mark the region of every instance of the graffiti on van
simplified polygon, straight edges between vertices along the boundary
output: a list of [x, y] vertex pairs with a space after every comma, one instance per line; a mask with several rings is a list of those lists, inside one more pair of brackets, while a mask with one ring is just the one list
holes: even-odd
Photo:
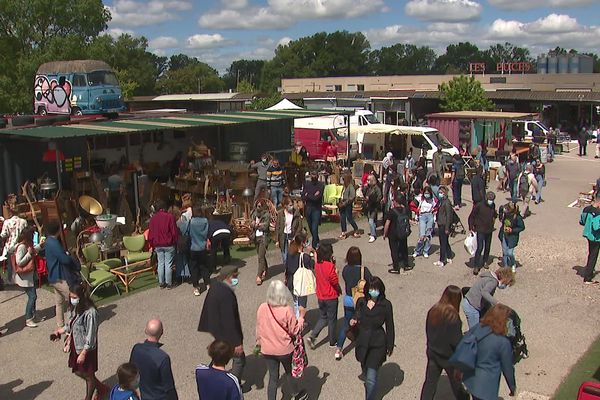
[[71, 106], [70, 101], [72, 90], [72, 86], [71, 82], [63, 78], [59, 79], [58, 81], [55, 79], [49, 80], [47, 76], [42, 75], [38, 75], [35, 82], [34, 89], [35, 98], [37, 102], [44, 102], [46, 109], [44, 110], [48, 113], [71, 113]]

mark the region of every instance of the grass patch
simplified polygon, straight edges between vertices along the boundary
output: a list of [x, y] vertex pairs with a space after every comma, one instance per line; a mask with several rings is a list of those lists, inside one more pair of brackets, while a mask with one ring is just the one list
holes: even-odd
[[567, 376], [563, 381], [552, 398], [556, 400], [571, 399], [576, 399], [579, 388], [584, 381], [593, 381], [600, 382], [600, 337], [599, 335], [586, 352], [573, 367]]

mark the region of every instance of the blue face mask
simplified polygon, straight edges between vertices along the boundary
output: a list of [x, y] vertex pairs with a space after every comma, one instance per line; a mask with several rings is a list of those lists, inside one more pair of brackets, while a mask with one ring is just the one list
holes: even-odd
[[369, 292], [368, 291], [370, 297], [375, 300], [376, 299], [378, 298], [380, 294], [379, 290], [374, 289], [370, 289]]
[[237, 286], [239, 282], [239, 279], [236, 277], [235, 277], [231, 278], [230, 288], [231, 286], [232, 288]]
[[499, 289], [505, 289], [509, 286], [503, 283], [500, 283], [498, 286]]

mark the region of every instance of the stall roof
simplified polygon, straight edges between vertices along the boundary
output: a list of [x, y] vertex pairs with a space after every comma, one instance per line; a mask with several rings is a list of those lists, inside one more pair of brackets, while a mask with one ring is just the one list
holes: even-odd
[[428, 114], [427, 118], [446, 119], [511, 119], [515, 119], [530, 118], [536, 114], [532, 113], [504, 112], [476, 111], [459, 111], [455, 112], [445, 112]]
[[262, 122], [277, 120], [283, 120], [339, 114], [339, 111], [316, 111], [304, 109], [300, 110], [258, 111], [231, 112], [216, 114], [196, 114], [186, 113], [161, 116], [145, 116], [141, 118], [131, 118], [100, 122], [74, 123], [59, 126], [39, 127], [32, 127], [17, 129], [0, 129], [0, 137], [13, 137], [43, 139], [59, 139], [77, 137], [95, 136], [111, 134], [123, 134], [147, 132], [168, 129], [189, 129], [197, 127], [204, 127]]
[[[354, 134], [373, 135], [378, 134], [405, 135], [421, 135], [423, 132], [428, 130], [435, 131], [435, 128], [423, 127], [401, 126], [394, 125], [380, 124], [371, 124], [369, 125], [357, 126], [351, 127], [351, 132]], [[347, 128], [339, 128], [338, 131], [343, 134], [347, 133]]]

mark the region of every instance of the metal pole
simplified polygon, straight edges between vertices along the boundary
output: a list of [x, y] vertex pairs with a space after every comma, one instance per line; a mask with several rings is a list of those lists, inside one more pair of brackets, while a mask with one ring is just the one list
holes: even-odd
[[350, 132], [350, 116], [348, 115], [346, 115], [347, 129], [347, 157], [346, 162], [348, 167], [350, 167], [350, 148], [351, 142], [350, 137], [351, 139]]
[[58, 190], [62, 192], [62, 179], [61, 174], [60, 157], [60, 153], [57, 144], [55, 144], [55, 157], [57, 176]]

